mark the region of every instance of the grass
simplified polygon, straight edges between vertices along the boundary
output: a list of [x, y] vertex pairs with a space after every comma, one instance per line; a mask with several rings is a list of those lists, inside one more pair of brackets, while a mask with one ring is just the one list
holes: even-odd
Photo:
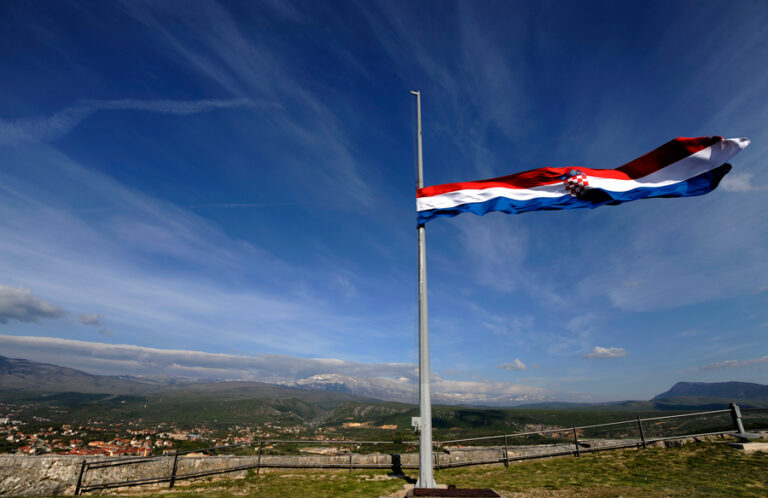
[[[721, 443], [695, 443], [676, 448], [650, 448], [646, 450], [623, 450], [535, 461], [522, 462], [505, 467], [500, 465], [441, 470], [436, 472], [436, 481], [466, 488], [492, 488], [506, 496], [577, 496], [596, 497], [619, 496], [768, 496], [768, 453], [747, 454]], [[294, 472], [271, 472], [257, 476], [250, 472], [246, 478], [198, 483], [179, 488], [172, 493], [173, 497], [246, 496], [272, 497], [285, 496], [320, 497], [335, 496], [376, 497], [394, 493], [403, 488], [405, 479], [389, 477], [386, 472], [372, 471], [338, 472]], [[416, 478], [415, 472], [408, 472], [410, 478]]]

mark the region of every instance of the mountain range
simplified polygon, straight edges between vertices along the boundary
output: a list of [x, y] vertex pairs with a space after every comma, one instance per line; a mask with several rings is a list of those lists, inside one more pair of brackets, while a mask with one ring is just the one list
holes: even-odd
[[[414, 386], [400, 380], [381, 378], [361, 378], [337, 374], [324, 374], [281, 384], [273, 384], [245, 381], [197, 381], [186, 379], [154, 379], [141, 377], [96, 375], [65, 367], [22, 359], [13, 359], [0, 356], [0, 394], [7, 398], [68, 393], [125, 395], [172, 394], [233, 399], [258, 398], [282, 399], [293, 398], [309, 402], [325, 400], [338, 402], [349, 401], [381, 400], [411, 403], [416, 403]], [[540, 398], [532, 399], [524, 397], [483, 398], [469, 403], [447, 396], [433, 395], [433, 402], [440, 404], [471, 404], [489, 406], [520, 406], [548, 408], [591, 406], [635, 407], [645, 409], [680, 409], [722, 406], [734, 401], [745, 406], [768, 407], [768, 385], [738, 382], [703, 383], [698, 382], [678, 382], [669, 390], [656, 396], [649, 401], [631, 401], [595, 404], [582, 404], [562, 403]]]

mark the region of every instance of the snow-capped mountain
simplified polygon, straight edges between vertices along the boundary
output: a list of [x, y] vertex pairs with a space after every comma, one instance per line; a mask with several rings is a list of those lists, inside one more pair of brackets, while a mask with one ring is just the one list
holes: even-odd
[[[535, 402], [552, 401], [552, 397], [544, 395], [542, 391], [531, 391], [531, 387], [505, 384], [453, 381], [434, 377], [431, 384], [433, 402], [443, 404], [466, 404], [500, 406], [507, 406]], [[404, 377], [398, 378], [362, 378], [340, 374], [319, 374], [293, 382], [288, 384], [301, 388], [350, 393], [384, 400], [411, 403], [418, 403], [418, 384], [416, 380]]]

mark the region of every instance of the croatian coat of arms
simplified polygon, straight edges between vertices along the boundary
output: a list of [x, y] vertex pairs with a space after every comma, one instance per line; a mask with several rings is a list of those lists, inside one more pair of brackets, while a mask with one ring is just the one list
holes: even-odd
[[573, 169], [561, 177], [568, 193], [572, 196], [577, 198], [587, 191], [589, 185], [587, 177], [583, 172]]

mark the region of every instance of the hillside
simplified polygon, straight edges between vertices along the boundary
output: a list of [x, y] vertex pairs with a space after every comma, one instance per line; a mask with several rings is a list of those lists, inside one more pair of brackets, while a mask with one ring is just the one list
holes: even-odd
[[714, 383], [692, 382], [678, 382], [669, 390], [654, 397], [651, 401], [659, 408], [688, 409], [693, 407], [700, 408], [719, 408], [727, 406], [731, 402], [735, 402], [744, 407], [768, 407], [768, 385], [742, 382], [722, 382]]
[[692, 396], [693, 397], [704, 397], [759, 400], [768, 401], [768, 385], [763, 385], [754, 383], [738, 382], [722, 382], [714, 383], [692, 382], [678, 382], [669, 390], [654, 397], [653, 400]]
[[145, 381], [90, 374], [74, 369], [51, 364], [35, 362], [24, 359], [13, 359], [0, 356], [0, 390], [7, 396], [18, 394], [30, 393], [47, 394], [65, 392], [96, 393], [125, 394], [135, 394], [151, 392], [164, 386], [160, 383], [150, 380]]

